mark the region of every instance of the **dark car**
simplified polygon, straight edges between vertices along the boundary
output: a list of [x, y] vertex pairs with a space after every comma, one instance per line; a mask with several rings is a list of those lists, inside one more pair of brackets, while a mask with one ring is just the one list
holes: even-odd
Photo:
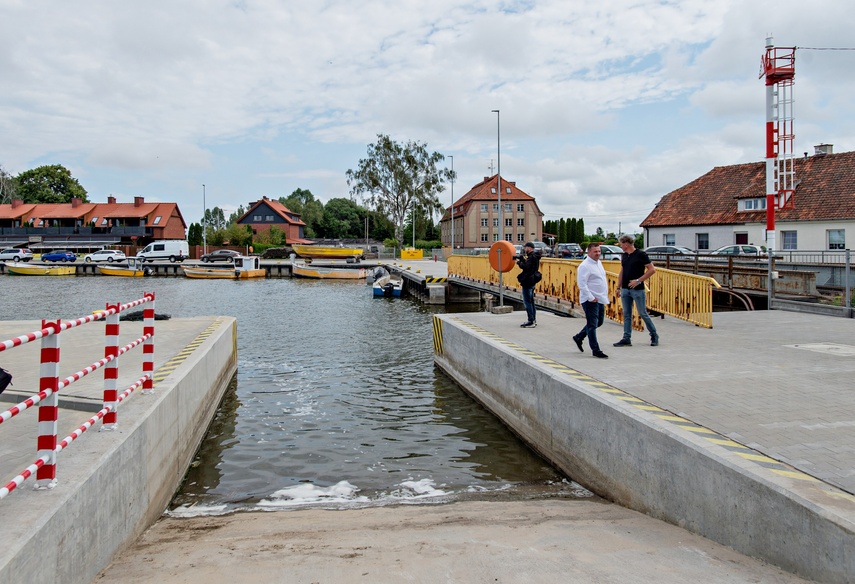
[[559, 243], [556, 247], [556, 257], [563, 258], [583, 258], [584, 252], [579, 244], [575, 243]]
[[220, 249], [201, 256], [200, 258], [202, 262], [215, 262], [220, 261], [233, 262], [235, 258], [240, 256], [240, 253], [232, 250], [224, 249]]
[[55, 250], [50, 252], [41, 254], [41, 260], [51, 262], [76, 262], [77, 257], [74, 253], [68, 250]]
[[681, 246], [672, 246], [665, 245], [661, 246], [653, 246], [649, 247], [644, 250], [648, 255], [664, 256], [668, 255], [677, 256], [688, 256], [692, 258], [698, 255], [694, 250]]

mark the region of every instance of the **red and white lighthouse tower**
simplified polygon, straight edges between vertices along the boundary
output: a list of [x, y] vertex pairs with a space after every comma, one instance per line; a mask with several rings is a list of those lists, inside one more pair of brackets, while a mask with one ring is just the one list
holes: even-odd
[[775, 210], [794, 207], [793, 195], [795, 188], [794, 155], [793, 148], [794, 135], [793, 128], [793, 96], [795, 47], [774, 47], [771, 36], [766, 38], [766, 52], [761, 61], [760, 78], [765, 77], [766, 91], [766, 200], [767, 222], [766, 232], [767, 247], [770, 253], [776, 249], [775, 236]]

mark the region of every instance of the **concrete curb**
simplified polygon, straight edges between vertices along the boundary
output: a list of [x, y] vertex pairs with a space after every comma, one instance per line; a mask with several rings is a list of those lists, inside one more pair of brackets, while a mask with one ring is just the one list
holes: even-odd
[[435, 363], [556, 467], [593, 491], [620, 504], [667, 521], [802, 576], [825, 582], [848, 583], [855, 572], [855, 497], [790, 468], [790, 478], [766, 470], [700, 437], [698, 431], [682, 429], [646, 411], [643, 402], [559, 363], [552, 361], [449, 315], [435, 316]]

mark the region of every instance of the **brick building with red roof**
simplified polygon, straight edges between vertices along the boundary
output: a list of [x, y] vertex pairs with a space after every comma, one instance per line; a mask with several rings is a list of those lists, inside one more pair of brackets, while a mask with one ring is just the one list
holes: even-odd
[[501, 179], [502, 228], [499, 224], [499, 195], [498, 191], [499, 175], [493, 175], [472, 187], [465, 195], [456, 201], [447, 209], [440, 221], [441, 235], [443, 246], [451, 246], [451, 231], [453, 214], [454, 242], [454, 249], [490, 247], [493, 242], [503, 239], [520, 245], [528, 241], [542, 241], [542, 214], [534, 198], [517, 187], [515, 182]]
[[89, 249], [110, 246], [143, 246], [152, 241], [167, 239], [185, 239], [187, 226], [176, 203], [146, 203], [143, 197], [134, 197], [134, 203], [119, 203], [114, 196], [109, 196], [106, 203], [85, 203], [79, 198], [73, 199], [71, 203], [57, 204], [29, 204], [17, 199], [8, 204], [0, 205], [0, 245], [9, 247], [27, 245], [35, 249], [47, 249], [60, 247], [72, 249]]
[[[674, 245], [687, 247], [701, 251], [736, 244], [764, 245], [766, 238], [766, 186], [765, 161], [714, 168], [703, 176], [665, 195], [641, 224], [645, 234], [645, 245]], [[794, 160], [795, 179], [794, 208], [775, 211], [776, 245], [778, 249], [809, 250], [848, 249], [855, 234], [855, 151], [833, 154], [831, 145], [816, 146], [816, 154]]]
[[269, 231], [271, 227], [275, 227], [284, 232], [286, 244], [311, 244], [311, 240], [304, 239], [305, 223], [300, 219], [300, 214], [293, 212], [276, 200], [264, 198], [251, 204], [249, 210], [236, 220], [239, 225], [250, 225], [255, 235], [265, 231]]

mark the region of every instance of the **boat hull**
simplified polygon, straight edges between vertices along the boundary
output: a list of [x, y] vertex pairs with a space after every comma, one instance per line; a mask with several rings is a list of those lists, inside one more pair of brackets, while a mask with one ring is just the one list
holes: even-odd
[[144, 269], [140, 268], [134, 268], [122, 266], [98, 266], [97, 269], [102, 275], [109, 276], [134, 277], [142, 277], [146, 275]]
[[303, 245], [294, 244], [292, 247], [297, 254], [302, 257], [314, 259], [338, 259], [359, 258], [364, 254], [362, 248], [350, 248], [327, 246]]
[[319, 279], [344, 279], [349, 280], [366, 278], [366, 272], [364, 268], [354, 269], [338, 268], [314, 268], [306, 266], [292, 265], [292, 275], [296, 277]]
[[238, 279], [235, 270], [230, 268], [193, 268], [185, 266], [182, 266], [182, 270], [187, 278], [196, 279]]
[[402, 291], [402, 282], [398, 281], [394, 281], [383, 285], [381, 283], [375, 282], [372, 288], [374, 297], [382, 298], [383, 297], [393, 297], [391, 298], [401, 297]]
[[56, 276], [67, 276], [76, 274], [76, 266], [50, 266], [34, 264], [26, 264], [22, 262], [6, 262], [6, 269], [10, 274], [21, 275]]

